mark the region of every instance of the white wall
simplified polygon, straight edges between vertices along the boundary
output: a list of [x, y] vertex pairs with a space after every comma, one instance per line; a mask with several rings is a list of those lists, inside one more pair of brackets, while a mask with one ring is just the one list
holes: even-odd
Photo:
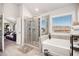
[[[20, 16], [17, 20], [17, 27], [16, 25], [17, 31], [17, 44], [25, 45], [24, 44], [24, 19], [28, 20], [25, 18], [29, 17], [28, 18], [32, 17], [32, 15], [26, 7], [26, 6], [22, 4], [21, 6], [20, 4]], [[18, 24], [18, 22], [19, 22], [19, 23]]]
[[78, 14], [77, 13], [78, 19], [78, 23], [79, 21], [79, 3], [77, 7], [77, 12]]
[[32, 18], [32, 15], [25, 5], [23, 3], [22, 8], [23, 8], [22, 11], [22, 45], [24, 45], [24, 19], [28, 20], [28, 18]]
[[21, 45], [22, 38], [21, 34], [22, 36], [21, 27], [22, 24], [21, 23], [21, 18], [17, 18], [16, 25], [16, 30], [17, 38], [16, 43], [17, 45]]
[[22, 8], [23, 8], [22, 15], [24, 17], [32, 17], [32, 15], [25, 5], [23, 3]]
[[2, 15], [2, 11], [3, 7], [2, 5], [4, 5], [0, 3], [0, 15]]
[[3, 14], [4, 12], [4, 17], [17, 18], [19, 15], [19, 8], [18, 4], [8, 3], [4, 3], [3, 7], [4, 5]]

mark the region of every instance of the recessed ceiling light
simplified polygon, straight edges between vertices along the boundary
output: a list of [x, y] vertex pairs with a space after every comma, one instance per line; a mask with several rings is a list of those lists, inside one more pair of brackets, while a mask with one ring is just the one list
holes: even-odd
[[35, 11], [38, 12], [40, 10], [37, 8], [35, 8]]

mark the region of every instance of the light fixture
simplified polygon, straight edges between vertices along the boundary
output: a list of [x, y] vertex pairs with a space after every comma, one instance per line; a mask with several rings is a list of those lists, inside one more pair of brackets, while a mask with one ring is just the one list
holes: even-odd
[[35, 8], [35, 11], [38, 12], [40, 10], [37, 8]]

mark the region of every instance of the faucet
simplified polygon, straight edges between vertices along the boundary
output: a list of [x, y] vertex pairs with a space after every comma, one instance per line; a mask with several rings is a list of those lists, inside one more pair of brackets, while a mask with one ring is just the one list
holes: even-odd
[[51, 39], [51, 34], [49, 32], [49, 39]]

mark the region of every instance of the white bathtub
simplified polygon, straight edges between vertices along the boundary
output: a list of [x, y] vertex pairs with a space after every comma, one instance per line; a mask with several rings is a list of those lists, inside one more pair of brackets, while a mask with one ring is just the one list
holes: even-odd
[[69, 40], [61, 39], [51, 38], [53, 39], [48, 40], [50, 39], [48, 39], [42, 42], [42, 52], [44, 52], [44, 49], [48, 49], [48, 50], [52, 55], [65, 56], [69, 56], [70, 54], [70, 41]]

